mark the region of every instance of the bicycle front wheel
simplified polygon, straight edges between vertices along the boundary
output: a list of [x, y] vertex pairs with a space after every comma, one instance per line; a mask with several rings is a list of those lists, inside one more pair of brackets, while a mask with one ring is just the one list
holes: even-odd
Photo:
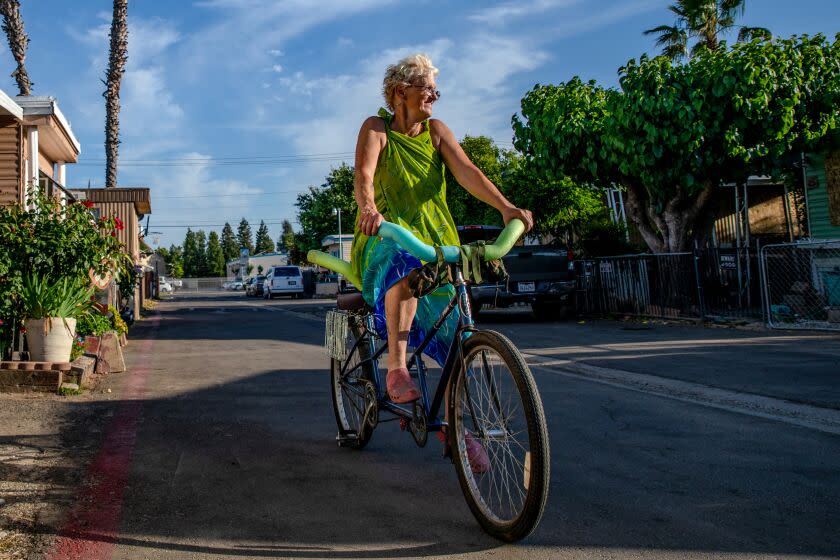
[[497, 538], [509, 542], [524, 538], [538, 525], [547, 501], [550, 471], [549, 444], [544, 410], [533, 376], [518, 350], [509, 339], [494, 331], [478, 331], [465, 340], [463, 362], [450, 388], [449, 413], [450, 439], [460, 483], [470, 509], [485, 531]]

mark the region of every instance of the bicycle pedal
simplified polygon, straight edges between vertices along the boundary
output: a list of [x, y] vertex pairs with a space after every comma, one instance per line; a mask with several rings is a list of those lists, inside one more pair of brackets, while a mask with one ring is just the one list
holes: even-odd
[[358, 441], [358, 436], [356, 432], [349, 432], [343, 435], [339, 433], [336, 437], [336, 440], [340, 448], [341, 447], [347, 447], [355, 445]]

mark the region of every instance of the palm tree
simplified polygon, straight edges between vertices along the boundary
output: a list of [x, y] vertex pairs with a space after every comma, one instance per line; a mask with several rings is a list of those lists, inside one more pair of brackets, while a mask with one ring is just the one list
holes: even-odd
[[128, 35], [127, 18], [127, 0], [114, 0], [112, 22], [110, 34], [110, 48], [109, 65], [106, 77], [106, 90], [103, 94], [106, 100], [106, 123], [105, 128], [106, 174], [105, 187], [117, 187], [117, 167], [119, 144], [120, 87], [127, 60]]
[[25, 32], [23, 22], [20, 16], [20, 6], [18, 0], [0, 0], [0, 13], [3, 17], [2, 29], [6, 34], [10, 49], [17, 63], [17, 68], [11, 75], [17, 81], [20, 96], [30, 95], [32, 85], [25, 67], [26, 52], [29, 42], [29, 38]]
[[[654, 34], [658, 36], [655, 44], [663, 48], [663, 55], [675, 61], [695, 55], [701, 49], [717, 50], [720, 43], [720, 35], [736, 27], [735, 20], [744, 13], [746, 0], [679, 0], [668, 8], [676, 17], [674, 25], [661, 25], [645, 31], [646, 35]], [[767, 39], [773, 37], [766, 28], [739, 26], [738, 41], [748, 41], [756, 38]], [[689, 50], [688, 44], [690, 39], [697, 40]]]

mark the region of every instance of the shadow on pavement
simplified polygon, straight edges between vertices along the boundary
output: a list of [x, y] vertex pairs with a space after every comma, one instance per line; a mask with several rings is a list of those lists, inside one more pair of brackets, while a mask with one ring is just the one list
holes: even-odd
[[[228, 362], [208, 362], [207, 379], [200, 388], [144, 401], [123, 508], [120, 535], [111, 542], [145, 556], [152, 550], [250, 557], [344, 558], [404, 558], [491, 551], [501, 544], [483, 534], [466, 506], [452, 465], [443, 458], [435, 440], [421, 450], [393, 423], [382, 423], [363, 452], [338, 448], [325, 368], [297, 368], [289, 355], [277, 355], [277, 368], [250, 370], [243, 355], [245, 374], [224, 380]], [[730, 416], [645, 395], [618, 401], [608, 387], [542, 378], [541, 389], [549, 420], [553, 462], [550, 503], [539, 529], [517, 548], [543, 547], [829, 555], [837, 553], [840, 491], [837, 438], [800, 430], [783, 430], [770, 441], [760, 420], [749, 420], [733, 431]], [[165, 341], [233, 340], [257, 332], [260, 339], [317, 345], [324, 339], [319, 322], [300, 322], [272, 330], [272, 322], [290, 320], [284, 314], [251, 314], [247, 326], [222, 329], [203, 312], [164, 308], [155, 346]], [[131, 349], [152, 333], [142, 322], [132, 334]], [[65, 427], [76, 431], [105, 425], [105, 418], [85, 416], [91, 425]], [[127, 405], [127, 400], [107, 403], [112, 411]], [[100, 538], [92, 527], [86, 538]]]

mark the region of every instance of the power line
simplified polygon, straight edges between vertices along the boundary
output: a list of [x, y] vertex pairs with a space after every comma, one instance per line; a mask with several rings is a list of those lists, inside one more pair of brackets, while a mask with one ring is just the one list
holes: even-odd
[[[261, 156], [235, 156], [188, 158], [127, 159], [121, 159], [118, 165], [129, 167], [182, 167], [211, 165], [218, 166], [295, 164], [350, 160], [355, 156], [355, 152], [335, 152], [331, 153]], [[74, 165], [79, 166], [101, 166], [105, 164], [105, 159], [81, 159]], [[513, 146], [512, 142], [493, 140], [494, 144], [502, 146]]]
[[[269, 156], [242, 156], [222, 157], [184, 158], [133, 159], [124, 159], [119, 161], [119, 165], [123, 166], [142, 167], [201, 166], [212, 165], [228, 166], [243, 165], [263, 165], [296, 164], [332, 161], [340, 161], [354, 158], [354, 152], [338, 152], [336, 153]], [[105, 163], [105, 159], [82, 159], [75, 165], [84, 166], [100, 166]]]
[[300, 189], [295, 189], [291, 190], [264, 191], [259, 193], [250, 193], [218, 194], [208, 193], [200, 195], [185, 195], [163, 196], [155, 196], [153, 191], [152, 193], [154, 200], [167, 199], [203, 198], [239, 197], [248, 196], [261, 196], [275, 194], [296, 194], [304, 191]]
[[[214, 227], [224, 227], [225, 223], [194, 223], [192, 224], [154, 224], [153, 228], [191, 228]], [[252, 220], [248, 220], [249, 224], [254, 223], [263, 222], [267, 225], [282, 225], [284, 220], [278, 221]], [[289, 220], [290, 223], [297, 223], [293, 220]], [[234, 224], [230, 223], [232, 227]]]

